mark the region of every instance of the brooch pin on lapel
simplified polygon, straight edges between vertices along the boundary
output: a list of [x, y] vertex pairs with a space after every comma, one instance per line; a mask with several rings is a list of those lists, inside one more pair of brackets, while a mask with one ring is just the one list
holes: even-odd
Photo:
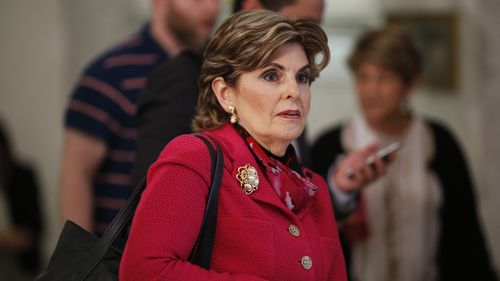
[[245, 194], [249, 195], [251, 194], [258, 189], [259, 181], [259, 177], [255, 168], [248, 164], [245, 165], [238, 168], [238, 172], [236, 176], [236, 177], [240, 183], [240, 185], [245, 193]]

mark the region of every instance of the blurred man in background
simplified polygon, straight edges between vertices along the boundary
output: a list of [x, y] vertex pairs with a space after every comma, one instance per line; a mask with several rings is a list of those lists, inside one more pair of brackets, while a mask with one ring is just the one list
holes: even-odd
[[266, 9], [281, 13], [291, 18], [298, 19], [306, 19], [311, 20], [318, 24], [322, 23], [322, 17], [325, 4], [324, 0], [234, 0], [233, 12], [237, 12], [241, 10], [258, 9]]
[[60, 187], [60, 200], [61, 216], [63, 220], [70, 219], [98, 235], [102, 234], [129, 196], [131, 189], [130, 175], [134, 158], [136, 142], [136, 132], [135, 115], [138, 96], [144, 85], [146, 78], [155, 67], [186, 49], [199, 49], [206, 41], [214, 26], [219, 12], [219, 0], [214, 0], [151, 0], [152, 15], [151, 20], [140, 31], [99, 56], [83, 73], [73, 93], [67, 108], [65, 119], [65, 134]]

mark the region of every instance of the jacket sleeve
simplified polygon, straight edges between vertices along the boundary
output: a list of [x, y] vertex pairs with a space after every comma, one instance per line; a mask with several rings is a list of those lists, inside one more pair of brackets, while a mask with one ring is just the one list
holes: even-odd
[[157, 158], [167, 143], [177, 136], [183, 134], [191, 133], [191, 120], [194, 114], [198, 95], [197, 79], [199, 74], [201, 61], [197, 54], [189, 52], [185, 52], [159, 66], [150, 76], [143, 91], [139, 96], [137, 116], [138, 133], [136, 153], [136, 157], [132, 173], [133, 177], [134, 185], [138, 184], [145, 175], [149, 167]]
[[134, 217], [130, 234], [122, 259], [120, 267], [120, 280], [128, 281], [133, 280], [264, 280], [255, 276], [243, 275], [234, 275], [227, 273], [204, 269], [188, 262], [188, 257], [195, 243], [200, 230], [207, 198], [210, 179], [210, 156], [204, 144], [196, 137], [185, 135], [171, 141], [148, 172], [148, 182]]
[[342, 147], [340, 138], [341, 132], [341, 127], [336, 127], [320, 136], [314, 143], [311, 150], [311, 164], [312, 170], [316, 172], [325, 178], [331, 165], [337, 160], [338, 156], [342, 155], [345, 151]]
[[[330, 167], [336, 163], [339, 157], [345, 153], [345, 151], [341, 143], [341, 135], [342, 127], [338, 126], [320, 136], [313, 145], [311, 152], [311, 157], [312, 169], [323, 177], [328, 184], [328, 178]], [[359, 196], [357, 193], [354, 199], [355, 204], [353, 204], [347, 208], [341, 205], [335, 196], [331, 186], [328, 188], [337, 220], [341, 220], [345, 218], [356, 209]]]
[[438, 263], [441, 269], [441, 280], [467, 280], [490, 281], [497, 280], [490, 261], [478, 216], [475, 195], [466, 160], [460, 146], [450, 132], [442, 126], [431, 122], [435, 145], [435, 155], [430, 168], [437, 173], [443, 189], [444, 200], [440, 215], [442, 223]]

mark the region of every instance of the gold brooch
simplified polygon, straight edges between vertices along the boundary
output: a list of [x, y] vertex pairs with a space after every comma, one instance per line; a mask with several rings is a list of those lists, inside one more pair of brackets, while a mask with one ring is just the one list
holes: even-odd
[[236, 176], [236, 177], [240, 183], [240, 185], [245, 193], [245, 194], [249, 195], [251, 194], [258, 189], [259, 181], [259, 177], [255, 168], [248, 164], [246, 165], [238, 168], [238, 172]]

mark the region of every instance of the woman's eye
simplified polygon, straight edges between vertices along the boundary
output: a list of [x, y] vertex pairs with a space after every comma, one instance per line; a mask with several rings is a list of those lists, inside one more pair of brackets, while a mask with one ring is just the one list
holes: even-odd
[[296, 78], [299, 83], [303, 83], [305, 84], [310, 82], [310, 78], [309, 74], [305, 73], [299, 73]]
[[263, 78], [268, 81], [276, 81], [280, 78], [279, 77], [277, 73], [278, 72], [273, 71], [269, 71], [265, 73], [264, 72]]

